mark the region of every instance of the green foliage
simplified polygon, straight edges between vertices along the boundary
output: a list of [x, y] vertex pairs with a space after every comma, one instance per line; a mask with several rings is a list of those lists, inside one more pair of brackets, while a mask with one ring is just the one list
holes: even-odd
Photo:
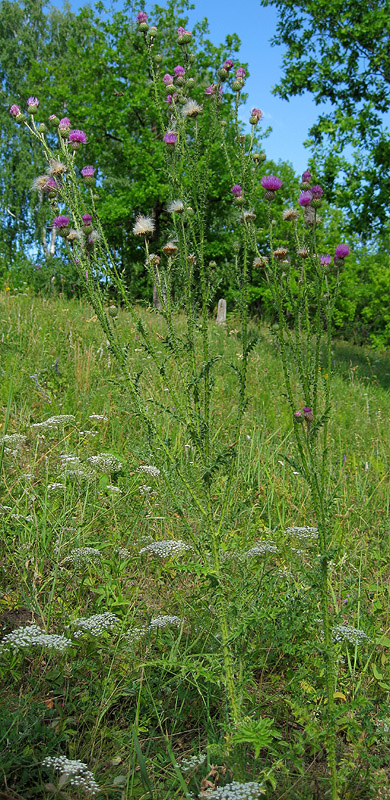
[[[334, 109], [321, 113], [317, 123], [311, 128], [309, 144], [314, 148], [313, 166], [319, 167], [323, 176], [329, 199], [336, 193], [336, 200], [341, 208], [348, 210], [350, 228], [369, 241], [376, 230], [386, 230], [390, 195], [389, 171], [390, 161], [390, 140], [382, 115], [390, 109], [390, 0], [376, 0], [370, 3], [351, 0], [262, 0], [262, 6], [275, 5], [279, 14], [277, 32], [271, 43], [284, 46], [288, 48], [283, 57], [284, 75], [274, 91], [284, 99], [310, 91], [316, 103], [330, 102]], [[348, 155], [352, 147], [352, 160]]]

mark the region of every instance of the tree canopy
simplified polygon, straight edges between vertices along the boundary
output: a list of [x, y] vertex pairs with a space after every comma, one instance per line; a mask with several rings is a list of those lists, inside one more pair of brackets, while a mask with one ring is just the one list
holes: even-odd
[[261, 0], [261, 5], [275, 5], [279, 15], [276, 34], [272, 40], [272, 45], [281, 45], [287, 48], [283, 57], [283, 77], [273, 91], [285, 100], [307, 91], [312, 93], [316, 104], [328, 101], [333, 106], [329, 112], [321, 113], [318, 120], [310, 130], [309, 144], [314, 148], [316, 166], [320, 167], [329, 197], [335, 197], [340, 206], [348, 209], [351, 229], [358, 231], [363, 238], [370, 238], [374, 232], [386, 230], [390, 200], [390, 138], [384, 117], [390, 107], [390, 0], [367, 0], [360, 2], [353, 0]]

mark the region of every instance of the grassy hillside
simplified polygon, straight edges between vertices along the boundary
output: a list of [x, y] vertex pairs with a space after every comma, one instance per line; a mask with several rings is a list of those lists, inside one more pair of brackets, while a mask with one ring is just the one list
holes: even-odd
[[[220, 546], [229, 590], [229, 626], [236, 663], [236, 684], [245, 720], [270, 720], [244, 741], [224, 725], [220, 646], [213, 602], [215, 578], [193, 543], [203, 539], [197, 508], [182, 493], [168, 464], [151, 462], [148, 437], [126, 393], [121, 376], [91, 309], [81, 302], [7, 294], [0, 295], [0, 395], [3, 455], [0, 496], [1, 558], [0, 638], [29, 623], [70, 640], [59, 648], [1, 645], [0, 780], [6, 798], [84, 797], [86, 785], [57, 787], [60, 772], [41, 765], [44, 758], [63, 755], [86, 763], [95, 776], [101, 798], [185, 798], [233, 781], [260, 781], [268, 798], [322, 798], [326, 775], [321, 718], [324, 695], [314, 537], [308, 532], [287, 532], [288, 528], [314, 525], [306, 485], [293, 466], [292, 426], [283, 392], [280, 356], [271, 330], [262, 328], [249, 368], [249, 394], [230, 509]], [[390, 714], [389, 523], [390, 357], [340, 342], [335, 343], [330, 457], [337, 545], [331, 574], [335, 634], [342, 625], [338, 650], [338, 755], [344, 798], [389, 798]], [[199, 470], [172, 407], [167, 404], [129, 316], [120, 310], [117, 323], [128, 346], [129, 368], [139, 375], [140, 390], [154, 408], [168, 447], [191, 485]], [[237, 322], [232, 316], [224, 329], [211, 322], [213, 353], [221, 357], [216, 367], [213, 410], [214, 436], [229, 446], [233, 432], [230, 422], [236, 401], [232, 368], [238, 359]], [[170, 469], [178, 500], [186, 509], [185, 521], [157, 472]], [[157, 344], [162, 331], [158, 315], [147, 309], [141, 313]], [[156, 554], [150, 544], [170, 541], [185, 543]], [[71, 416], [48, 425], [34, 426], [61, 415]], [[216, 509], [220, 500], [218, 481], [214, 498]], [[275, 784], [266, 779], [271, 769]]]

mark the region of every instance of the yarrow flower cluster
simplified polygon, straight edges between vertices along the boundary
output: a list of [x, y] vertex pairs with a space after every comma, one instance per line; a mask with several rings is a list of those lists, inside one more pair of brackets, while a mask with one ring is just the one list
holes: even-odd
[[370, 637], [362, 630], [346, 625], [338, 625], [333, 628], [332, 633], [333, 641], [338, 642], [342, 642], [346, 641], [352, 644], [357, 645], [361, 644], [365, 642], [370, 641]]
[[53, 416], [44, 421], [40, 423], [35, 423], [30, 425], [31, 428], [36, 429], [49, 429], [67, 425], [73, 423], [75, 423], [75, 419], [74, 415], [56, 415], [58, 416]]
[[78, 760], [70, 760], [64, 756], [57, 756], [53, 757], [49, 756], [42, 761], [43, 768], [53, 769], [61, 774], [69, 777], [69, 784], [73, 787], [80, 788], [94, 796], [99, 789], [99, 786], [95, 780], [93, 774], [85, 763]]
[[107, 421], [108, 419], [108, 417], [103, 414], [91, 414], [93, 415], [89, 415], [89, 419], [97, 421]]
[[102, 453], [97, 455], [89, 457], [87, 460], [95, 469], [104, 471], [113, 472], [119, 472], [122, 468], [122, 464], [119, 459], [111, 454], [106, 454]]
[[89, 617], [80, 617], [72, 621], [68, 628], [74, 628], [73, 637], [77, 639], [87, 633], [95, 638], [107, 631], [112, 631], [120, 622], [119, 618], [111, 612], [106, 612], [101, 614], [96, 614]]
[[184, 552], [193, 550], [192, 546], [181, 540], [162, 540], [160, 541], [156, 541], [143, 547], [139, 552], [141, 554], [146, 553], [150, 553], [162, 558], [166, 558], [178, 555], [182, 555]]
[[278, 552], [278, 549], [274, 542], [270, 541], [264, 541], [257, 544], [246, 553], [246, 557], [252, 557], [265, 554], [266, 553], [274, 553]]
[[21, 626], [5, 636], [0, 643], [0, 653], [9, 650], [17, 651], [33, 647], [42, 647], [60, 652], [64, 652], [66, 648], [72, 644], [71, 640], [62, 635], [54, 634], [49, 634], [44, 631], [37, 625], [28, 625], [26, 626]]
[[89, 562], [101, 562], [102, 558], [102, 554], [98, 549], [90, 547], [82, 547], [78, 548], [73, 548], [67, 557], [65, 558], [63, 563], [67, 563], [69, 562], [73, 564], [77, 567], [82, 566]]
[[257, 782], [249, 782], [243, 783], [234, 781], [226, 785], [210, 791], [202, 792], [200, 797], [209, 800], [254, 800], [264, 793], [263, 786]]
[[21, 448], [25, 442], [27, 438], [25, 435], [15, 433], [13, 434], [5, 434], [0, 437], [0, 443], [4, 442], [4, 444], [12, 446], [15, 448]]
[[173, 625], [179, 627], [181, 623], [181, 619], [177, 616], [171, 615], [161, 615], [151, 620], [149, 626], [149, 630], [159, 628], [163, 628], [169, 625]]
[[160, 471], [157, 467], [150, 465], [143, 465], [139, 466], [138, 471], [149, 475], [152, 477], [157, 477], [160, 475]]
[[308, 527], [304, 526], [300, 527], [291, 526], [291, 527], [286, 528], [285, 533], [288, 534], [294, 534], [297, 538], [302, 539], [318, 539], [318, 529], [315, 527]]
[[192, 771], [203, 764], [206, 760], [206, 754], [193, 755], [189, 758], [184, 758], [180, 760], [179, 766], [182, 772], [186, 773]]

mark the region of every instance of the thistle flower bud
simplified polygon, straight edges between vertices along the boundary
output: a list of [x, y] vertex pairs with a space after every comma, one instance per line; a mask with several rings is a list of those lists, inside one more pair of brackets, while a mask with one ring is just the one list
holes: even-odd
[[156, 64], [161, 64], [163, 59], [162, 54], [160, 53], [158, 53], [154, 55], [154, 60]]
[[244, 83], [243, 79], [239, 78], [236, 78], [232, 83], [232, 89], [237, 92], [240, 92], [244, 85]]
[[167, 144], [167, 149], [172, 151], [174, 150], [177, 143], [178, 138], [178, 134], [175, 132], [168, 132], [164, 134], [163, 141]]
[[87, 143], [87, 138], [86, 133], [78, 129], [74, 129], [69, 132], [69, 141], [73, 150], [77, 150], [81, 148], [81, 145]]
[[92, 216], [88, 213], [86, 213], [82, 215], [82, 219], [85, 231], [87, 233], [91, 230]]
[[217, 74], [220, 79], [221, 82], [223, 82], [227, 79], [229, 74], [227, 70], [222, 67], [222, 68], [219, 69]]
[[38, 109], [39, 102], [38, 98], [32, 96], [28, 98], [27, 103], [27, 111], [28, 113], [33, 115], [37, 113]]
[[257, 153], [259, 152], [256, 152], [252, 154], [252, 158], [256, 165], [258, 165], [266, 160], [266, 154], [263, 152]]
[[236, 78], [240, 79], [244, 79], [246, 74], [246, 70], [241, 67], [236, 70]]
[[340, 267], [344, 266], [344, 259], [350, 254], [350, 249], [348, 245], [342, 244], [338, 244], [335, 250], [334, 259], [334, 263], [336, 267]]
[[186, 30], [182, 27], [179, 27], [177, 31], [178, 37], [178, 44], [182, 45], [186, 45], [187, 44], [191, 41], [192, 37], [192, 33]]
[[321, 256], [320, 261], [320, 265], [326, 268], [330, 265], [331, 261], [332, 260], [330, 255], [328, 254], [324, 254], [326, 255]]
[[282, 180], [275, 176], [272, 175], [268, 176], [264, 176], [261, 180], [261, 184], [265, 191], [264, 198], [269, 202], [273, 201], [275, 197], [275, 193], [280, 189], [283, 184]]
[[158, 35], [158, 30], [156, 26], [152, 26], [148, 29], [147, 34], [148, 36], [151, 40], [156, 38]]
[[95, 183], [95, 168], [91, 165], [87, 165], [81, 169], [81, 174], [83, 178], [86, 185], [93, 186]]
[[137, 21], [139, 30], [143, 32], [147, 32], [149, 27], [148, 22], [147, 24], [148, 15], [144, 12], [142, 11], [137, 14]]
[[174, 97], [174, 91], [175, 87], [174, 84], [167, 84], [165, 87], [165, 89], [167, 93], [167, 97], [171, 97], [172, 99], [172, 94]]
[[174, 74], [176, 78], [180, 77], [184, 77], [185, 73], [185, 69], [180, 65], [177, 65], [174, 69]]
[[233, 68], [234, 64], [232, 60], [233, 59], [226, 59], [223, 64], [222, 67], [224, 69], [228, 71], [229, 71]]
[[306, 191], [310, 189], [311, 175], [311, 174], [307, 169], [302, 175], [301, 190]]
[[308, 430], [310, 429], [311, 425], [314, 420], [314, 416], [311, 408], [309, 407], [304, 407], [303, 409], [303, 413], [304, 417]]
[[293, 421], [296, 423], [300, 424], [304, 422], [304, 416], [302, 412], [303, 411], [298, 410], [293, 413]]
[[38, 126], [38, 132], [41, 133], [45, 133], [47, 129], [47, 128], [46, 124], [42, 122]]
[[113, 318], [116, 318], [118, 315], [118, 310], [116, 306], [114, 305], [110, 305], [107, 310], [109, 315]]
[[58, 117], [54, 114], [53, 114], [49, 116], [49, 122], [50, 126], [54, 127], [58, 127], [60, 121]]
[[63, 138], [67, 138], [68, 137], [71, 125], [69, 118], [65, 117], [59, 121], [58, 130], [60, 134]]
[[258, 108], [253, 108], [251, 112], [250, 120], [250, 124], [255, 125], [260, 121], [263, 115], [262, 111]]
[[174, 78], [171, 74], [167, 73], [163, 76], [162, 80], [165, 85], [173, 85], [174, 79]]
[[9, 112], [15, 119], [21, 114], [21, 111], [18, 105], [14, 104], [10, 107]]

